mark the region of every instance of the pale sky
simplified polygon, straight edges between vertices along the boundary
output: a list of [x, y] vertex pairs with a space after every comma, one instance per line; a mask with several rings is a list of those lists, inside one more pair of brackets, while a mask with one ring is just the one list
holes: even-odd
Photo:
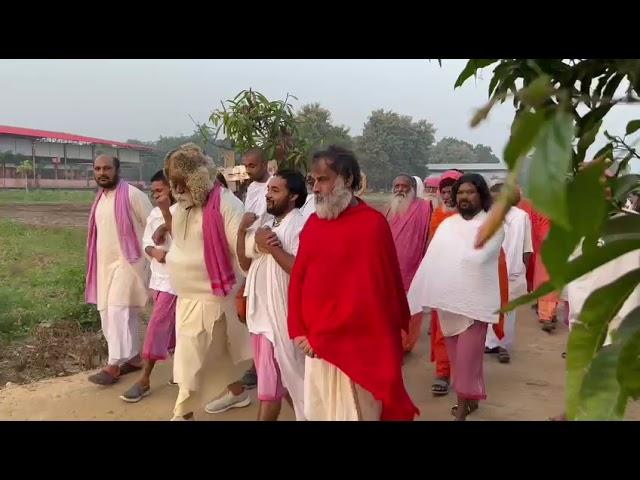
[[[131, 138], [154, 140], [163, 135], [191, 134], [194, 125], [189, 115], [201, 123], [224, 100], [231, 98], [241, 90], [250, 87], [263, 93], [271, 99], [284, 98], [287, 93], [297, 96], [294, 106], [317, 102], [332, 112], [334, 123], [349, 127], [352, 135], [359, 134], [372, 110], [382, 108], [431, 122], [436, 127], [436, 140], [446, 136], [453, 136], [469, 142], [487, 144], [500, 159], [514, 111], [510, 102], [494, 110], [488, 121], [473, 129], [468, 126], [474, 110], [486, 102], [491, 69], [483, 71], [483, 78], [471, 79], [461, 88], [454, 90], [453, 85], [467, 60], [443, 60], [441, 68], [436, 61], [418, 60], [48, 60], [0, 60], [0, 124], [66, 132], [121, 141]], [[623, 132], [628, 120], [640, 117], [640, 106], [618, 106], [610, 113], [603, 128], [612, 132]], [[604, 142], [601, 134], [594, 148], [588, 153], [593, 154]]]

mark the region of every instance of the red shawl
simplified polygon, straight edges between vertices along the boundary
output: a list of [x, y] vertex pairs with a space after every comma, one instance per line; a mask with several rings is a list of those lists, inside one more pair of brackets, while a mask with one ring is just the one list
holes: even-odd
[[390, 229], [383, 215], [359, 200], [358, 205], [347, 209], [335, 220], [323, 220], [312, 214], [301, 234], [299, 248], [290, 279], [288, 321], [290, 338], [305, 336], [318, 357], [334, 365], [383, 404], [381, 420], [412, 420], [419, 412], [406, 392], [401, 371], [403, 356], [401, 330], [407, 331], [410, 314]]

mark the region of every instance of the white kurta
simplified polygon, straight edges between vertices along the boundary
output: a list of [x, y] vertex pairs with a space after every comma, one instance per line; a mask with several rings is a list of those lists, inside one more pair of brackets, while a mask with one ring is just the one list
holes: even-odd
[[[418, 269], [407, 294], [411, 314], [421, 313], [424, 307], [430, 307], [488, 323], [497, 323], [500, 317], [496, 312], [500, 307], [500, 294], [498, 268], [499, 255], [505, 232], [502, 228], [480, 249], [475, 249], [474, 244], [478, 230], [486, 217], [486, 212], [482, 211], [469, 221], [457, 214], [450, 217], [443, 221], [436, 232]], [[441, 320], [443, 333], [449, 329]]]
[[260, 216], [266, 212], [266, 196], [268, 183], [268, 179], [266, 182], [260, 182], [252, 181], [247, 188], [247, 190], [244, 205], [246, 212], [250, 212]]
[[[640, 250], [636, 250], [627, 253], [603, 265], [575, 280], [566, 287], [567, 298], [569, 303], [570, 316], [569, 318], [570, 326], [576, 322], [586, 300], [593, 291], [614, 281], [629, 272], [640, 267]], [[630, 295], [609, 325], [609, 329], [605, 345], [611, 344], [611, 332], [618, 328], [623, 319], [634, 309], [640, 306], [640, 285]], [[573, 254], [571, 258], [575, 258], [581, 255], [581, 244]]]
[[[274, 353], [280, 369], [283, 385], [288, 391], [292, 399], [297, 419], [304, 420], [304, 354], [295, 346], [288, 333], [287, 314], [288, 290], [290, 277], [270, 254], [258, 252], [255, 246], [255, 228], [247, 233], [246, 251], [252, 262], [248, 273], [245, 291], [247, 299], [247, 326], [251, 334], [264, 334], [274, 346]], [[298, 210], [294, 208], [276, 228], [273, 224], [272, 216], [262, 226], [268, 226], [277, 235], [286, 253], [296, 256], [299, 243], [299, 235], [306, 220]]]
[[[181, 388], [174, 412], [177, 417], [195, 411], [197, 395], [201, 388], [203, 362], [211, 345], [215, 343], [214, 332], [226, 331], [228, 350], [234, 363], [250, 359], [252, 355], [250, 338], [247, 330], [238, 319], [235, 301], [235, 295], [243, 280], [236, 253], [237, 232], [244, 212], [242, 204], [231, 191], [223, 189], [220, 206], [227, 242], [236, 276], [236, 284], [230, 294], [224, 297], [214, 296], [211, 290], [211, 284], [204, 260], [204, 244], [202, 228], [203, 212], [201, 207], [194, 207], [188, 210], [179, 205], [172, 220], [172, 246], [166, 257], [166, 261], [172, 284], [178, 297], [176, 312], [176, 348], [174, 356], [174, 378]], [[224, 320], [225, 329], [215, 328], [220, 320]]]
[[[165, 223], [163, 215], [159, 207], [154, 207], [148, 217], [143, 237], [143, 250], [149, 246], [164, 250], [168, 252], [171, 245], [171, 238], [168, 234], [163, 245], [156, 245], [153, 241], [152, 237], [154, 233], [159, 227]], [[166, 265], [159, 262], [151, 256], [146, 255], [150, 262], [151, 277], [149, 284], [149, 288], [153, 290], [169, 293], [175, 295], [175, 291], [171, 285], [168, 271]], [[177, 208], [177, 204], [170, 206], [170, 212], [174, 215]]]
[[[145, 307], [147, 301], [147, 288], [149, 276], [149, 265], [144, 253], [138, 262], [130, 264], [121, 252], [115, 216], [115, 190], [104, 192], [99, 201], [95, 213], [95, 217], [97, 236], [96, 244], [97, 262], [97, 307], [99, 311], [106, 310], [107, 306]], [[142, 238], [147, 218], [152, 210], [152, 206], [147, 196], [138, 189], [129, 185], [129, 196], [132, 209], [131, 215], [142, 253]]]
[[[526, 266], [523, 261], [524, 253], [533, 253], [531, 223], [528, 214], [523, 210], [513, 206], [506, 215], [504, 224], [505, 236], [502, 247], [505, 253], [509, 284], [509, 301], [527, 294]], [[492, 329], [488, 329], [485, 345], [489, 348], [502, 347], [508, 350], [512, 347], [515, 340], [516, 311], [514, 310], [505, 315], [504, 336], [500, 341]]]

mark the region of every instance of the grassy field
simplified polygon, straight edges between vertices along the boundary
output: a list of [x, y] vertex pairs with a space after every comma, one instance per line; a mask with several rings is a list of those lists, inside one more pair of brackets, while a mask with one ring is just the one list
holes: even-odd
[[90, 204], [92, 203], [95, 197], [95, 192], [91, 190], [33, 190], [26, 192], [23, 190], [0, 190], [0, 204], [18, 204], [41, 203]]
[[0, 220], [0, 339], [10, 340], [27, 335], [34, 324], [64, 320], [76, 320], [84, 324], [100, 324], [95, 307], [85, 305], [83, 295], [84, 290], [86, 233], [82, 229], [41, 227], [23, 225], [10, 220]]

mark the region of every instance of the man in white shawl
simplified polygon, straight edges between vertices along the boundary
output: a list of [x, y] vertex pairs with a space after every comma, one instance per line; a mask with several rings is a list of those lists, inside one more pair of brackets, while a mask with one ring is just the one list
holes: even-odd
[[479, 174], [465, 174], [453, 185], [452, 194], [456, 201], [458, 213], [446, 219], [441, 223], [432, 240], [408, 292], [408, 298], [411, 314], [419, 313], [426, 306], [438, 311], [441, 329], [445, 339], [453, 373], [453, 387], [457, 395], [457, 404], [451, 410], [457, 420], [465, 420], [467, 415], [478, 408], [478, 400], [486, 398], [483, 374], [483, 356], [488, 324], [499, 323], [498, 311], [501, 303], [499, 279], [499, 259], [504, 233], [501, 228], [480, 250], [473, 247], [478, 230], [486, 218], [492, 200], [486, 181]]
[[289, 337], [287, 321], [288, 312], [287, 307], [290, 274], [298, 249], [300, 233], [307, 219], [298, 210], [304, 205], [307, 193], [304, 177], [299, 172], [283, 170], [275, 174], [269, 181], [266, 198], [267, 214], [260, 222], [255, 222], [257, 216], [249, 212], [245, 214], [239, 231], [237, 248], [241, 267], [248, 271], [245, 293], [247, 300], [247, 326], [251, 334], [257, 375], [257, 395], [259, 402], [258, 421], [274, 421], [278, 419], [283, 397], [291, 404], [298, 420], [304, 420], [304, 372], [305, 356]]

